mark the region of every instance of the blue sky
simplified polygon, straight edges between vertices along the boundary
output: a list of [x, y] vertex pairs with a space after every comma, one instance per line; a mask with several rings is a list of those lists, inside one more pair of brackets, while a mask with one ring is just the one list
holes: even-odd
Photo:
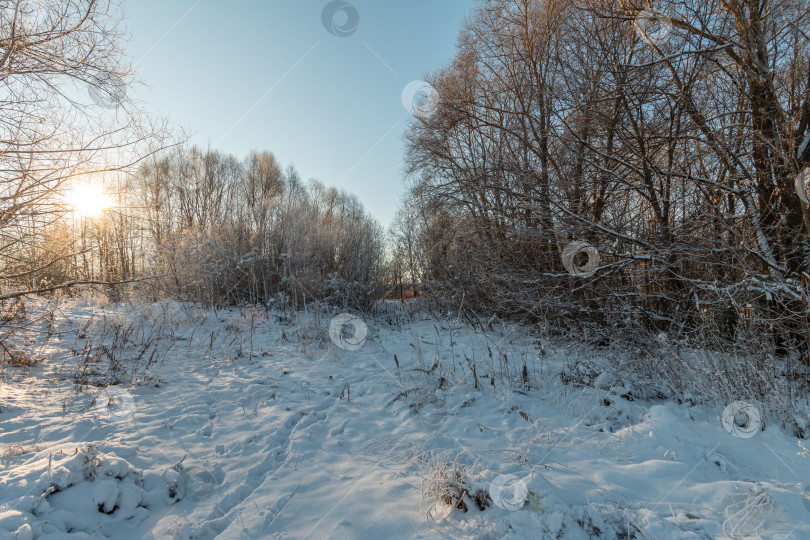
[[[304, 179], [314, 178], [356, 194], [368, 209], [384, 226], [390, 223], [402, 189], [403, 154], [402, 135], [411, 116], [402, 104], [401, 95], [404, 86], [451, 61], [460, 24], [475, 4], [473, 0], [350, 0], [360, 18], [355, 31], [345, 38], [329, 33], [322, 22], [322, 12], [328, 0], [245, 0], [229, 2], [222, 0], [137, 0], [126, 3], [132, 57], [140, 78], [149, 86], [132, 91], [150, 110], [167, 116], [193, 133], [192, 142], [242, 156], [255, 149], [272, 151], [283, 165], [294, 164]], [[350, 8], [337, 12], [334, 19], [338, 27], [350, 24]]]

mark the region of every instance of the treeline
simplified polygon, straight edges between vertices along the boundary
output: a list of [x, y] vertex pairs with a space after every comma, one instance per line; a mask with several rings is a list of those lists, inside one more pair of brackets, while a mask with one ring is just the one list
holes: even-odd
[[[0, 120], [17, 130], [2, 139], [0, 190], [0, 268], [5, 297], [80, 280], [117, 283], [148, 278], [137, 290], [216, 305], [278, 301], [297, 309], [313, 299], [364, 310], [393, 290], [422, 294], [455, 313], [591, 325], [602, 329], [622, 326], [734, 340], [746, 332], [784, 352], [807, 341], [808, 194], [799, 174], [810, 166], [810, 4], [796, 0], [678, 0], [646, 4], [622, 1], [540, 0], [480, 0], [460, 33], [455, 59], [429, 79], [438, 97], [421, 107], [406, 137], [406, 171], [411, 182], [389, 237], [352, 196], [312, 181], [304, 184], [292, 168], [284, 170], [270, 153], [254, 152], [243, 160], [212, 150], [169, 146], [163, 127], [149, 124], [109, 79], [128, 80], [124, 62], [108, 63], [120, 53], [114, 21], [96, 0], [71, 0], [72, 10], [49, 9], [47, 19], [19, 0], [0, 12], [0, 24], [14, 39], [0, 42], [11, 60], [0, 64], [0, 83], [26, 99], [0, 104]], [[88, 179], [103, 178], [116, 200], [101, 219], [82, 219], [58, 199], [68, 185]], [[101, 112], [64, 97], [62, 116], [46, 114], [62, 88], [71, 84], [110, 94]], [[39, 58], [51, 58], [64, 69], [56, 72]], [[111, 286], [113, 295], [132, 289]], [[36, 36], [52, 36], [46, 47]]]
[[454, 309], [536, 320], [645, 327], [682, 336], [701, 334], [732, 339], [749, 329], [784, 352], [807, 339], [808, 205], [798, 174], [810, 164], [810, 45], [807, 34], [810, 6], [806, 1], [690, 0], [655, 2], [552, 0], [482, 0], [463, 28], [454, 60], [430, 79], [438, 94], [431, 113], [415, 120], [408, 134], [407, 164], [412, 184], [395, 226], [399, 260], [426, 288], [426, 292]]
[[133, 186], [137, 199], [143, 206], [151, 254], [159, 274], [170, 277], [164, 283], [170, 294], [213, 304], [266, 303], [276, 300], [291, 304], [294, 309], [301, 308], [306, 301], [323, 300], [344, 308], [367, 310], [382, 291], [384, 266], [384, 237], [382, 227], [368, 214], [355, 196], [313, 180], [304, 185], [292, 166], [284, 172], [272, 153], [254, 152], [243, 161], [217, 152], [202, 152], [193, 148], [175, 152], [142, 169]]
[[114, 296], [133, 289], [125, 283], [145, 279], [134, 287], [147, 296], [195, 301], [211, 306], [278, 303], [299, 310], [308, 302], [319, 300], [345, 308], [367, 310], [382, 293], [384, 273], [384, 233], [382, 227], [367, 214], [356, 197], [313, 180], [303, 183], [293, 166], [284, 170], [271, 152], [253, 152], [244, 160], [215, 151], [203, 151], [194, 147], [181, 147], [154, 156], [133, 175], [107, 180], [106, 190], [114, 194], [113, 206], [101, 217], [85, 218], [68, 213], [44, 236], [52, 251], [56, 244], [64, 246], [65, 257], [37, 273], [40, 282], [60, 283], [73, 279], [94, 279], [117, 284], [107, 290]]

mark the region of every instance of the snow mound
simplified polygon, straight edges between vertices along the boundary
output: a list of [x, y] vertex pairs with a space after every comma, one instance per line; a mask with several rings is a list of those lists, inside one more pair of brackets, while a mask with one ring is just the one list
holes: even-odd
[[37, 497], [26, 495], [19, 498], [17, 508], [30, 509], [30, 512], [16, 510], [0, 511], [0, 540], [11, 539], [15, 540], [61, 538], [115, 538], [123, 531], [135, 531], [154, 509], [171, 505], [185, 496], [185, 481], [182, 474], [173, 468], [165, 471], [141, 471], [116, 455], [100, 453], [90, 445], [83, 450], [67, 457], [44, 473], [35, 481]]

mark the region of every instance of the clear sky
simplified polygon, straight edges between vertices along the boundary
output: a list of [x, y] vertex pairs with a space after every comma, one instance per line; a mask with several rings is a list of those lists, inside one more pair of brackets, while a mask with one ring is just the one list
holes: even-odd
[[371, 213], [386, 227], [390, 222], [403, 186], [402, 136], [411, 116], [402, 103], [401, 94], [407, 84], [451, 61], [461, 21], [474, 5], [474, 0], [352, 0], [329, 19], [334, 34], [326, 29], [322, 15], [329, 0], [130, 0], [126, 4], [133, 62], [147, 88], [133, 89], [134, 97], [145, 102], [148, 109], [166, 116], [191, 131], [191, 142], [244, 157], [252, 149], [272, 151], [283, 165], [294, 164], [304, 179], [314, 178], [356, 194]]

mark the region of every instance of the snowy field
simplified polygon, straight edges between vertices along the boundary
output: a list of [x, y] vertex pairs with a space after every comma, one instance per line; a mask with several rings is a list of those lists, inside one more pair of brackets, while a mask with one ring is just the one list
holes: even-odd
[[391, 303], [365, 322], [313, 313], [289, 316], [256, 308], [208, 312], [177, 303], [101, 308], [74, 302], [16, 335], [17, 346], [33, 352], [37, 365], [3, 366], [0, 384], [0, 535], [1, 539], [60, 538], [546, 538], [579, 539], [810, 538], [810, 456], [798, 438], [740, 405], [639, 398], [631, 383], [603, 373], [574, 378], [571, 366], [585, 358], [598, 367], [602, 356], [577, 342], [535, 337], [530, 328], [496, 321], [476, 330], [450, 317], [438, 321]]

